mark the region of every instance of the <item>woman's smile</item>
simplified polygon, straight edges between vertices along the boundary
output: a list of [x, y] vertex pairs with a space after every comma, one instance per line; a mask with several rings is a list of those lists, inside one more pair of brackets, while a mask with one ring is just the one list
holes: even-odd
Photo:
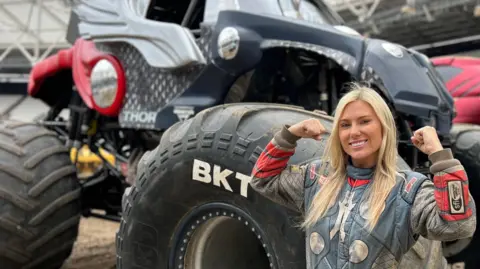
[[360, 149], [364, 147], [367, 144], [368, 140], [369, 139], [364, 139], [366, 140], [357, 140], [350, 143], [351, 147], [355, 149]]

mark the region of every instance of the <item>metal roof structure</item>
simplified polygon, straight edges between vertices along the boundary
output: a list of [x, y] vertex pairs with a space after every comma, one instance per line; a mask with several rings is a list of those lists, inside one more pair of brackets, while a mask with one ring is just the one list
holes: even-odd
[[344, 20], [347, 25], [368, 36], [387, 40], [422, 51], [431, 56], [453, 53], [474, 48], [480, 49], [480, 0], [474, 0], [325, 0]]
[[32, 65], [50, 55], [59, 49], [71, 46], [66, 42], [65, 38], [67, 26], [70, 14], [70, 6], [67, 1], [61, 0], [0, 0], [0, 82], [15, 81], [19, 82], [25, 80], [25, 73], [28, 73]]

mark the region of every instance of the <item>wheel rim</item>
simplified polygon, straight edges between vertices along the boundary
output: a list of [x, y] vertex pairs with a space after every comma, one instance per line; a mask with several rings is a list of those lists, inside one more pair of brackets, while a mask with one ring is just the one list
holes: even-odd
[[276, 268], [276, 262], [271, 254], [272, 249], [267, 241], [262, 230], [253, 219], [238, 208], [224, 203], [210, 203], [194, 209], [185, 216], [174, 237], [175, 246], [170, 256], [170, 268], [208, 269], [221, 268], [237, 269], [258, 268]]

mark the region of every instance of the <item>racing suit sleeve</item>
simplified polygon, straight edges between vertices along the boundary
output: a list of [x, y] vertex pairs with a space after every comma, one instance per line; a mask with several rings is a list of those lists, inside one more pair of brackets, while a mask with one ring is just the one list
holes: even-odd
[[462, 164], [456, 159], [454, 159], [450, 149], [445, 149], [428, 156], [431, 163], [430, 171], [433, 175], [433, 182], [430, 180], [425, 180], [419, 189], [414, 201], [411, 213], [411, 223], [414, 234], [419, 234], [429, 239], [441, 241], [448, 241], [471, 237], [475, 231], [476, 225], [476, 208], [475, 203], [469, 191], [469, 187], [468, 178]]
[[250, 183], [253, 189], [265, 197], [273, 201], [296, 211], [303, 212], [304, 190], [304, 179], [306, 170], [305, 166], [287, 165], [290, 158], [295, 153], [296, 141], [301, 138], [294, 135], [288, 131], [288, 125], [285, 125], [280, 131], [276, 133], [271, 141], [267, 145], [257, 160], [252, 172], [252, 179]]

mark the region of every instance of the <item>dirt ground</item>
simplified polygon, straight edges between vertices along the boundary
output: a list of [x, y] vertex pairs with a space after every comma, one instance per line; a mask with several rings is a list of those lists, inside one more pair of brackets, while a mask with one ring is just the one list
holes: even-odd
[[[73, 250], [71, 257], [67, 260], [65, 264], [61, 269], [115, 269], [115, 235], [119, 227], [119, 223], [95, 218], [82, 218], [80, 225], [79, 236]], [[464, 269], [464, 265], [460, 262], [459, 264], [450, 265], [448, 269]]]
[[82, 218], [80, 223], [79, 236], [73, 250], [72, 254], [61, 269], [115, 269], [115, 235], [119, 227], [119, 223], [95, 218]]

